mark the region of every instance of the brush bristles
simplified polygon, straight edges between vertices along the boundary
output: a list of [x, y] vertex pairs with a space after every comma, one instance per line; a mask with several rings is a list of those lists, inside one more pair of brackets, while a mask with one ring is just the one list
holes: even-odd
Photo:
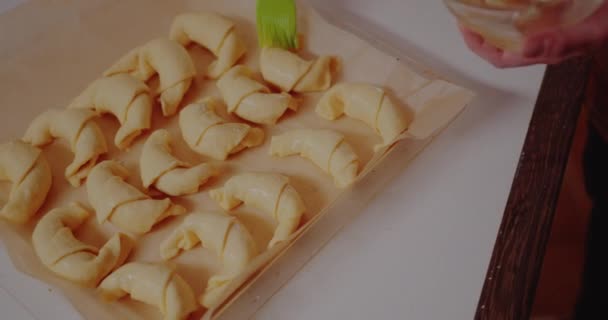
[[294, 0], [257, 0], [257, 26], [259, 43], [261, 47], [278, 47], [288, 49], [293, 49], [298, 48], [297, 27], [297, 19], [296, 8]]

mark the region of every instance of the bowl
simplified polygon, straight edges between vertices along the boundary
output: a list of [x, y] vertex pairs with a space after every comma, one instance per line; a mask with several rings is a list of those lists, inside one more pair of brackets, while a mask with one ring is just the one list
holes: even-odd
[[501, 49], [509, 51], [520, 51], [526, 36], [548, 29], [576, 24], [591, 15], [603, 4], [605, 0], [443, 0], [447, 7], [457, 18], [461, 24], [473, 31], [479, 33], [485, 41]]

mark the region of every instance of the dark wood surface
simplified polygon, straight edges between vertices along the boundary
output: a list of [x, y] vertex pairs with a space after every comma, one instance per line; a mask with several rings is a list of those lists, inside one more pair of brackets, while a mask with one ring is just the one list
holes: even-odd
[[565, 168], [577, 122], [586, 93], [589, 76], [592, 64], [590, 58], [579, 58], [557, 65], [548, 67], [540, 90], [510, 194], [499, 231], [476, 313], [476, 319], [528, 319], [533, 306], [536, 289], [549, 236]]

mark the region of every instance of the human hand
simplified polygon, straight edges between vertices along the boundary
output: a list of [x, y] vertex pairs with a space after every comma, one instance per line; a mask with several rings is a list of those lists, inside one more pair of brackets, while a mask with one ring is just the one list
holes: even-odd
[[552, 29], [528, 36], [524, 41], [522, 52], [510, 52], [502, 50], [484, 41], [482, 36], [462, 26], [460, 28], [465, 42], [472, 51], [496, 67], [501, 68], [508, 68], [539, 64], [555, 64], [575, 56], [581, 55], [601, 45], [608, 40], [608, 0], [591, 16], [577, 25]]

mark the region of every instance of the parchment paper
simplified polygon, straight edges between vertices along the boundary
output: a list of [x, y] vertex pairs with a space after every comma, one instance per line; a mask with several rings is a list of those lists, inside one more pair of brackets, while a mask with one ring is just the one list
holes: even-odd
[[[226, 173], [205, 186], [195, 195], [173, 199], [191, 210], [221, 210], [207, 195], [207, 189], [220, 186], [233, 174], [246, 171], [271, 171], [288, 175], [306, 204], [307, 210], [301, 226], [292, 239], [264, 253], [253, 262], [250, 270], [234, 281], [223, 306], [207, 313], [202, 308], [190, 318], [216, 316], [227, 307], [285, 252], [323, 216], [337, 221], [361, 209], [391, 176], [426, 146], [469, 102], [473, 95], [469, 90], [438, 81], [431, 72], [415, 73], [401, 61], [378, 50], [351, 34], [330, 25], [311, 9], [299, 3], [299, 27], [303, 42], [302, 56], [310, 58], [320, 55], [337, 55], [342, 60], [342, 70], [336, 81], [366, 82], [384, 87], [393, 101], [415, 114], [414, 109], [423, 105], [428, 112], [414, 119], [412, 127], [425, 129], [406, 133], [403, 140], [374, 155], [373, 146], [381, 141], [372, 129], [357, 121], [344, 117], [334, 122], [323, 120], [314, 113], [314, 107], [321, 93], [301, 95], [302, 105], [298, 113], [289, 113], [277, 126], [265, 128], [267, 140], [263, 146], [240, 153], [222, 164]], [[249, 50], [243, 63], [257, 70], [258, 53], [255, 32], [255, 0], [191, 1], [97, 0], [93, 1], [32, 1], [0, 17], [0, 75], [1, 141], [7, 141], [21, 137], [29, 123], [37, 114], [50, 107], [63, 108], [110, 65], [129, 50], [154, 38], [168, 35], [170, 23], [176, 14], [191, 11], [214, 11], [225, 15], [237, 22], [237, 31], [245, 40]], [[77, 201], [88, 205], [85, 187], [73, 188], [64, 180], [63, 171], [73, 156], [65, 141], [57, 141], [43, 149], [53, 169], [53, 187], [37, 216], [27, 226], [19, 227], [0, 221], [0, 236], [17, 268], [60, 289], [83, 316], [89, 319], [161, 319], [156, 308], [126, 299], [110, 304], [100, 301], [93, 289], [84, 289], [59, 278], [44, 267], [33, 252], [30, 241], [32, 230], [41, 215], [53, 208]], [[299, 157], [276, 159], [268, 155], [270, 136], [295, 128], [328, 128], [342, 132], [360, 158], [362, 166], [360, 179], [351, 190], [340, 190], [334, 187], [332, 179], [308, 161]], [[213, 253], [200, 246], [171, 261], [198, 295], [203, 292], [208, 278], [222, 267]], [[129, 151], [121, 153], [111, 144], [119, 124], [110, 115], [97, 119], [111, 148], [107, 158], [119, 159], [133, 174], [128, 181], [141, 188], [138, 163], [141, 148], [148, 134], [141, 136]], [[141, 237], [129, 261], [160, 261], [159, 244], [184, 218], [178, 217], [160, 224], [150, 233]], [[199, 73], [182, 106], [209, 95], [219, 97], [214, 82], [201, 76], [212, 59], [211, 53], [192, 45], [189, 50]], [[273, 232], [274, 221], [251, 208], [242, 205], [234, 212], [249, 229], [259, 248], [265, 248]], [[164, 119], [157, 104], [154, 111], [153, 129], [166, 128], [171, 132], [177, 156], [192, 163], [210, 161], [188, 149], [181, 137], [176, 118]], [[98, 225], [94, 218], [75, 233], [79, 239], [100, 247], [116, 230], [110, 224]], [[400, 150], [390, 166], [380, 165], [395, 147]], [[1, 182], [1, 192], [4, 196], [11, 186]], [[316, 249], [309, 247], [304, 259], [309, 258]]]

